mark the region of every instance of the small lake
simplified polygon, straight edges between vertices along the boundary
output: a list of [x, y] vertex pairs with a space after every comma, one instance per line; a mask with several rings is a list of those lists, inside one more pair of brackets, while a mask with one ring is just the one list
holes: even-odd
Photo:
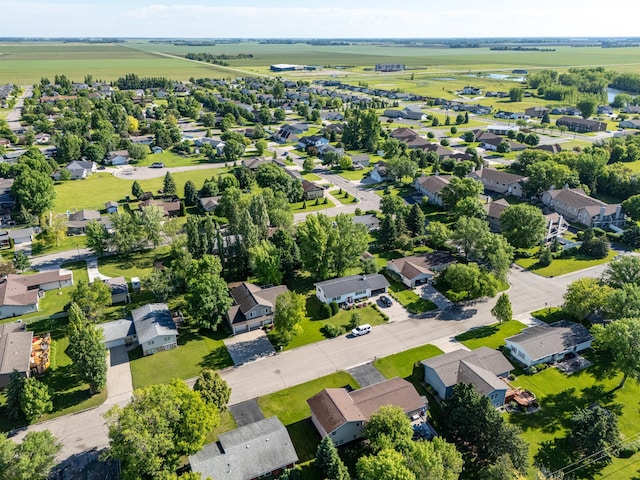
[[606, 91], [607, 93], [607, 100], [608, 104], [613, 102], [616, 95], [621, 94], [625, 94], [633, 96], [637, 96], [638, 94], [636, 93], [619, 90], [614, 88], [608, 87]]
[[464, 76], [470, 77], [483, 78], [487, 78], [499, 80], [504, 80], [518, 82], [523, 83], [527, 78], [523, 76], [516, 76], [508, 74], [494, 73], [489, 73], [487, 74], [482, 74], [479, 76], [475, 74], [467, 74]]

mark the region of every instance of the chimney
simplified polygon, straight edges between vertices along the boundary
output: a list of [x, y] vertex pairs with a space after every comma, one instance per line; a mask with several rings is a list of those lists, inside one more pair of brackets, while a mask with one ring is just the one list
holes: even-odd
[[603, 205], [600, 207], [600, 211], [599, 218], [601, 221], [604, 220], [605, 213], [606, 207], [607, 206]]

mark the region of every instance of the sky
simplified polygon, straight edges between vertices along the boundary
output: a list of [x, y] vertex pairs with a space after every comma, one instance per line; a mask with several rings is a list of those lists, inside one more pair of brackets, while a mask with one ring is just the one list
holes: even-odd
[[636, 0], [619, 0], [609, 6], [601, 0], [538, 0], [531, 2], [508, 0], [403, 0], [397, 1], [383, 0], [178, 0], [171, 2], [156, 0], [1, 0], [2, 24], [0, 36], [26, 37], [114, 37], [245, 38], [411, 38], [492, 37], [555, 37], [640, 36], [638, 25], [640, 2]]

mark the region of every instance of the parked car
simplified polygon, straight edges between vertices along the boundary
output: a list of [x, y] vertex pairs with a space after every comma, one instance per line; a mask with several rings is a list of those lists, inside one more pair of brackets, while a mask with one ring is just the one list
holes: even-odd
[[384, 296], [384, 295], [380, 297], [380, 301], [384, 307], [389, 307], [392, 305], [392, 301], [386, 296]]
[[153, 162], [150, 167], [151, 168], [163, 168], [165, 167], [164, 163], [160, 162]]
[[369, 324], [364, 324], [354, 328], [351, 332], [353, 336], [359, 336], [367, 334], [371, 332], [371, 325]]

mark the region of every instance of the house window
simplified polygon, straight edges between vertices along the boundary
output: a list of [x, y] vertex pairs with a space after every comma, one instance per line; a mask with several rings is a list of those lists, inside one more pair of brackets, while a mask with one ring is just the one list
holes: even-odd
[[525, 355], [524, 353], [519, 351], [518, 353], [518, 357], [523, 358], [524, 360]]
[[266, 308], [263, 309], [263, 314], [267, 315], [266, 314], [268, 313], [268, 309]]
[[336, 432], [334, 430], [332, 433], [331, 431], [331, 436], [335, 436]]
[[334, 297], [330, 300], [333, 301], [337, 302], [341, 300], [339, 299], [342, 297]]
[[366, 290], [363, 290], [355, 292], [354, 296], [359, 296], [364, 295], [366, 294]]

